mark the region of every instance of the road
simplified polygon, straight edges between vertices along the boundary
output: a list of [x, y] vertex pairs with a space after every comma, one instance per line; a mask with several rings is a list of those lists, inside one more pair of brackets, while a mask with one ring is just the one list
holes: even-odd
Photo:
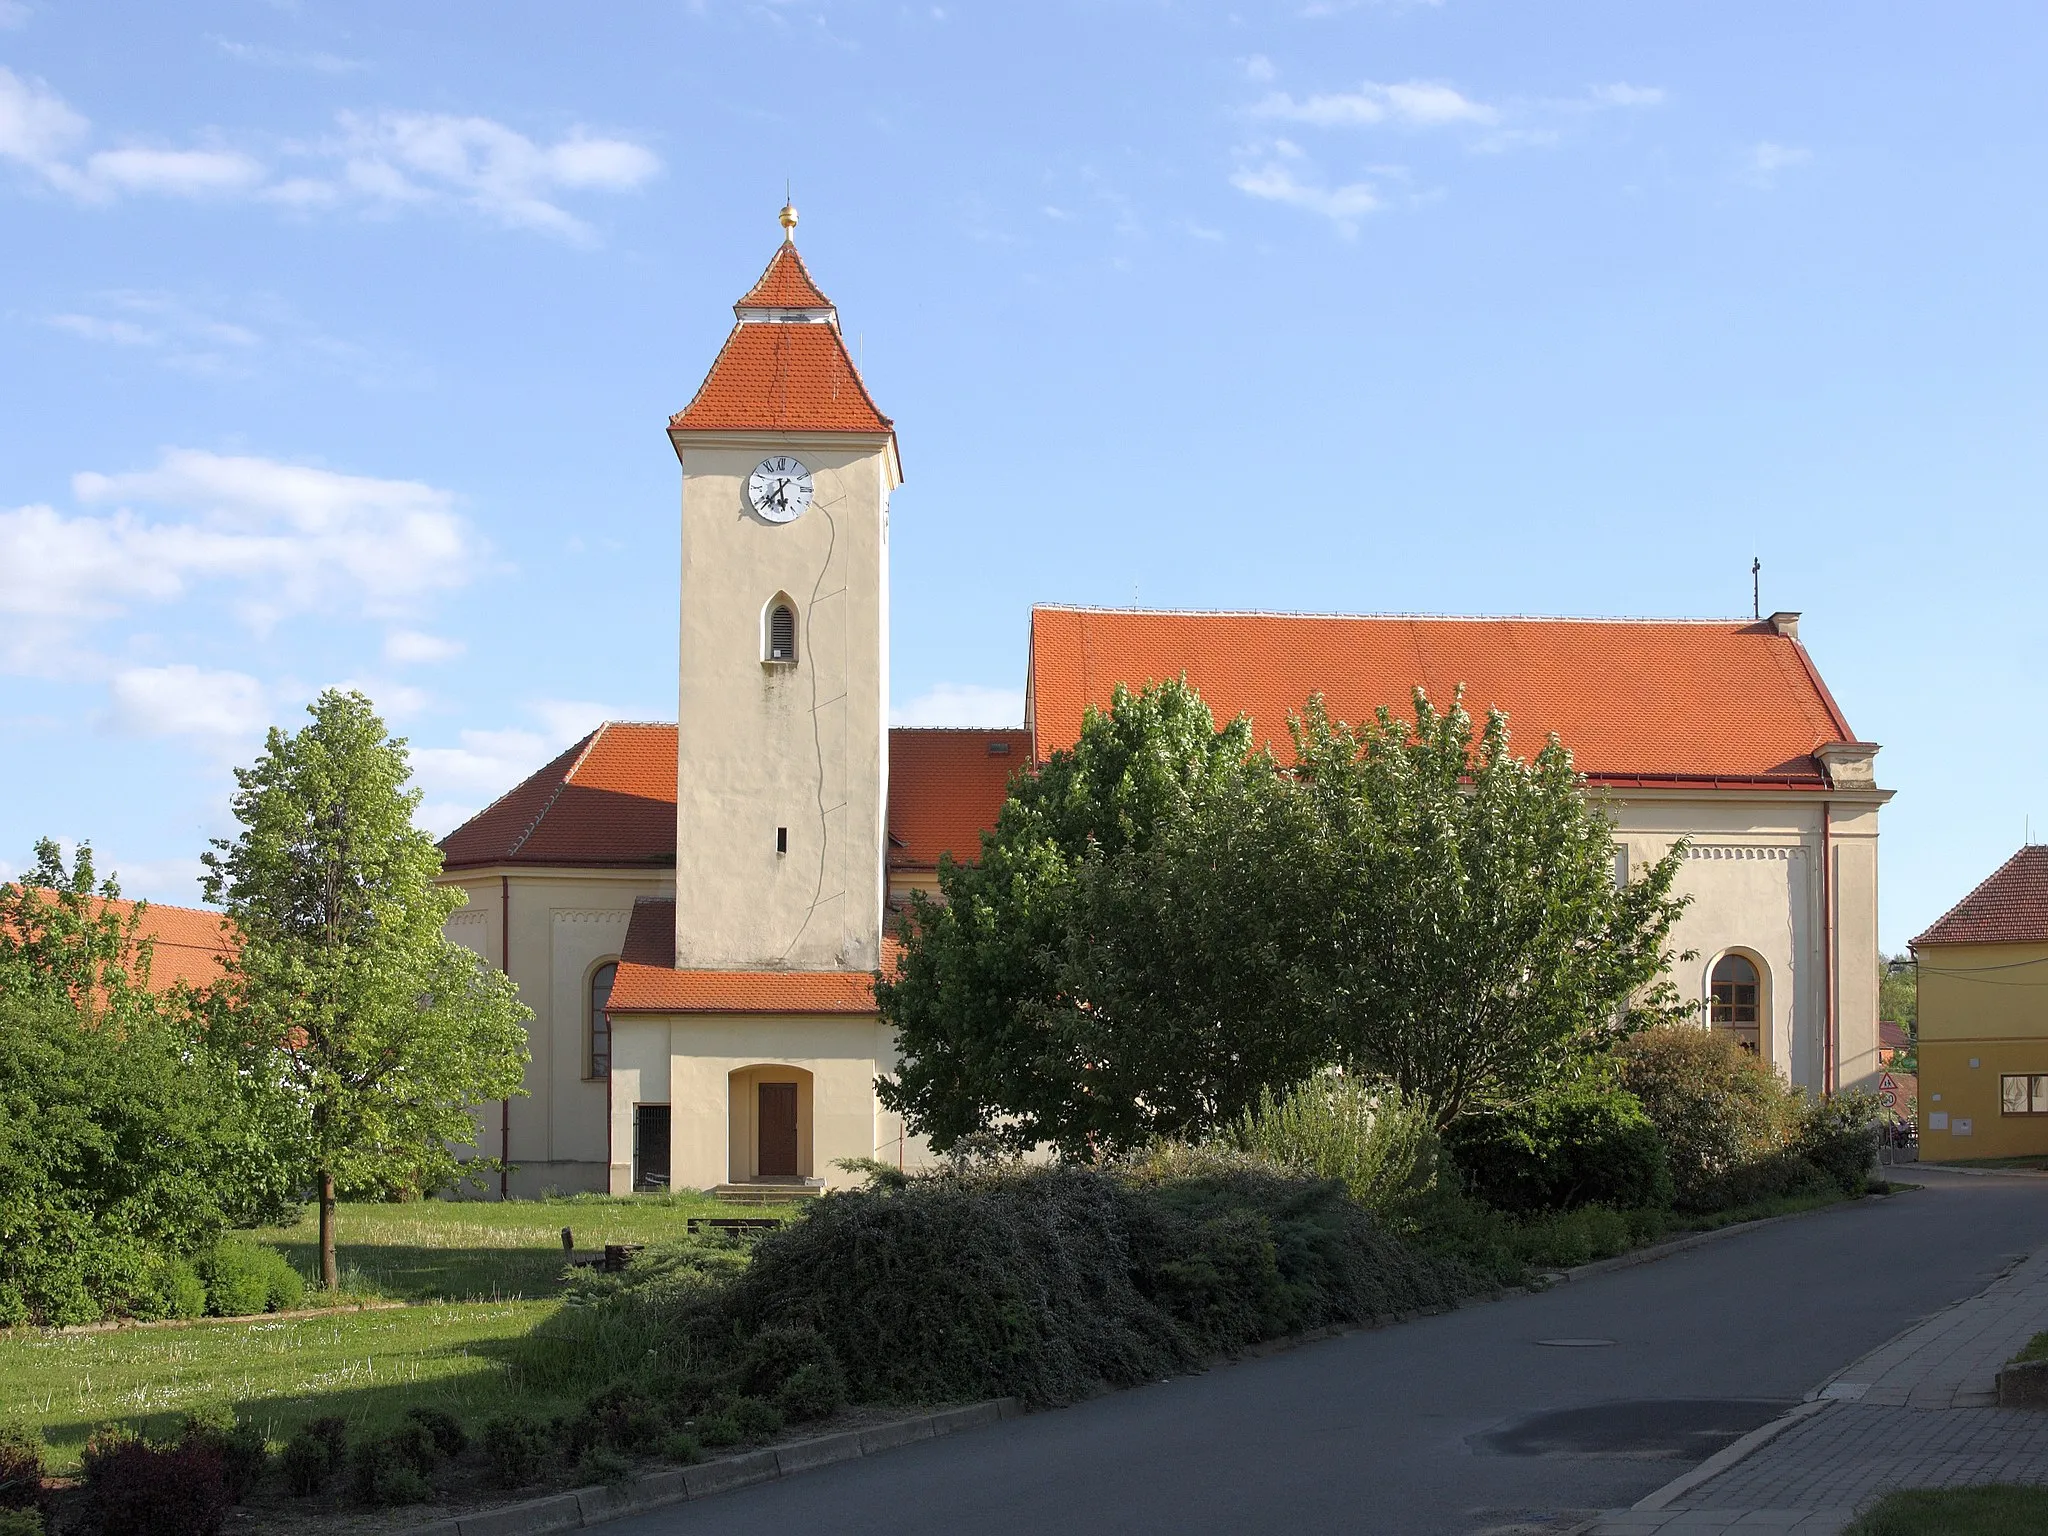
[[1657, 1262], [1404, 1325], [1347, 1336], [808, 1473], [613, 1524], [614, 1536], [819, 1532], [909, 1536], [997, 1533], [1303, 1532], [1506, 1533], [1562, 1530], [1590, 1510], [1628, 1505], [1918, 1319], [1986, 1287], [2011, 1259], [2048, 1240], [2048, 1178], [1971, 1177], [1905, 1169], [1924, 1189], [1751, 1230]]

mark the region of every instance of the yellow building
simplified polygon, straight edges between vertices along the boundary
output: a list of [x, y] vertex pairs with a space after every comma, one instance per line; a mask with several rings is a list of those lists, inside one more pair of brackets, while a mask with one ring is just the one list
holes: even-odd
[[1919, 1109], [1922, 1160], [1945, 1161], [2048, 1153], [2048, 845], [2025, 846], [1911, 944], [1918, 961]]

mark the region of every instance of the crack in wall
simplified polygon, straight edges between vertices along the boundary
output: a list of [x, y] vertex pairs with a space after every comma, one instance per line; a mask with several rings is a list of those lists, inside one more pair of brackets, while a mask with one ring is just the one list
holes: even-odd
[[828, 894], [824, 890], [831, 844], [828, 819], [834, 807], [826, 806], [826, 770], [819, 711], [848, 697], [844, 674], [848, 637], [841, 633], [838, 654], [842, 671], [839, 693], [829, 700], [819, 700], [816, 614], [821, 603], [846, 593], [844, 584], [827, 593], [823, 590], [837, 546], [837, 524], [831, 508], [822, 501], [813, 503], [816, 511], [823, 516], [832, 535], [806, 605], [804, 630], [810, 641], [811, 665], [806, 668], [811, 690], [810, 710], [816, 772], [816, 801], [819, 836], [819, 852], [813, 893], [802, 920], [779, 958], [784, 964], [802, 939], [821, 906], [845, 898], [844, 890]]

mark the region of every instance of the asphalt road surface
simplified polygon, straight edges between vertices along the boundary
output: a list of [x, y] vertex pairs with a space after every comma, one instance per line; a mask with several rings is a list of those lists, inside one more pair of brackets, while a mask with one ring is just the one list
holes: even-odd
[[1323, 1342], [803, 1474], [610, 1525], [613, 1536], [807, 1532], [918, 1536], [973, 1532], [1081, 1536], [1085, 1533], [1284, 1532], [1512, 1533], [1562, 1530], [1588, 1511], [1631, 1504], [1915, 1321], [1985, 1287], [2012, 1259], [2048, 1241], [2048, 1179], [1955, 1176], [1910, 1168], [1898, 1170], [1926, 1188], [1753, 1230], [1653, 1263], [1416, 1322]]

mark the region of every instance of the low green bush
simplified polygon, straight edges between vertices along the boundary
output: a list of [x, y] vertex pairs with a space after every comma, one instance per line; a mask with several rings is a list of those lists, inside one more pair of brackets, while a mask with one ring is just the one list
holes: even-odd
[[293, 1496], [306, 1497], [319, 1492], [347, 1466], [348, 1446], [346, 1426], [341, 1418], [329, 1416], [313, 1420], [299, 1428], [287, 1442], [281, 1454], [280, 1465], [287, 1485]]
[[209, 1450], [219, 1456], [231, 1501], [241, 1503], [267, 1470], [269, 1458], [264, 1434], [255, 1424], [239, 1419], [226, 1405], [214, 1405], [195, 1410], [186, 1416], [179, 1439], [181, 1445]]
[[245, 1316], [264, 1312], [290, 1310], [303, 1300], [304, 1280], [283, 1255], [271, 1247], [234, 1239], [224, 1239], [200, 1255], [194, 1266], [206, 1288], [208, 1313], [218, 1316]]
[[1846, 1092], [1808, 1102], [1803, 1108], [1792, 1150], [1822, 1173], [1847, 1195], [1862, 1194], [1877, 1158], [1879, 1124], [1883, 1111], [1876, 1094], [1868, 1092]]
[[684, 1465], [691, 1465], [704, 1459], [704, 1447], [698, 1437], [688, 1431], [679, 1430], [671, 1434], [662, 1444], [661, 1454], [668, 1459]]
[[188, 1320], [205, 1316], [208, 1298], [205, 1284], [189, 1261], [179, 1261], [166, 1266], [161, 1287], [161, 1315], [166, 1318]]
[[739, 1444], [746, 1438], [735, 1416], [728, 1409], [705, 1414], [694, 1422], [694, 1434], [704, 1447], [723, 1448]]
[[501, 1488], [517, 1488], [537, 1481], [553, 1447], [547, 1428], [540, 1421], [524, 1414], [512, 1413], [497, 1416], [487, 1421], [482, 1429], [481, 1442], [490, 1470], [491, 1481]]
[[[1651, 1027], [1625, 1041], [1614, 1055], [1619, 1084], [1636, 1097], [1664, 1142], [1678, 1209], [1703, 1212], [1737, 1202], [1745, 1165], [1766, 1163], [1786, 1152], [1797, 1132], [1803, 1099], [1773, 1068], [1726, 1033], [1685, 1023]], [[1782, 1169], [1748, 1175], [1751, 1186], [1783, 1184], [1798, 1170]]]
[[579, 1456], [592, 1447], [601, 1446], [628, 1452], [649, 1451], [659, 1444], [671, 1428], [662, 1410], [638, 1383], [621, 1379], [592, 1394], [581, 1410], [563, 1424], [563, 1446], [568, 1455]]
[[1456, 1120], [1445, 1134], [1445, 1144], [1470, 1194], [1510, 1212], [1560, 1211], [1595, 1204], [1616, 1208], [1654, 1207], [1670, 1203], [1674, 1190], [1663, 1138], [1641, 1103], [1629, 1092], [1582, 1084], [1540, 1096], [1516, 1107], [1470, 1113]]
[[1513, 1240], [1516, 1252], [1530, 1268], [1562, 1269], [1617, 1256], [1638, 1245], [1628, 1214], [1600, 1206], [1585, 1206], [1569, 1211], [1540, 1214], [1522, 1221]]
[[772, 1404], [758, 1397], [744, 1396], [735, 1401], [731, 1409], [731, 1415], [744, 1440], [757, 1441], [771, 1438], [783, 1429], [785, 1422], [783, 1413]]
[[789, 1420], [806, 1421], [827, 1417], [846, 1401], [847, 1390], [844, 1370], [830, 1344], [816, 1328], [807, 1326], [781, 1326], [762, 1329], [745, 1346], [738, 1369], [738, 1379], [747, 1392], [773, 1402]]
[[389, 1506], [426, 1502], [433, 1494], [427, 1477], [441, 1458], [430, 1431], [410, 1420], [388, 1433], [359, 1442], [350, 1461], [354, 1495], [365, 1504]]
[[1229, 1143], [1293, 1174], [1341, 1182], [1354, 1200], [1374, 1211], [1385, 1211], [1426, 1191], [1435, 1180], [1439, 1148], [1433, 1117], [1424, 1103], [1404, 1096], [1397, 1085], [1346, 1076], [1322, 1075], [1297, 1085], [1277, 1099], [1270, 1087], [1261, 1090], [1260, 1101], [1230, 1129]]
[[0, 1536], [45, 1536], [46, 1528], [43, 1513], [39, 1510], [30, 1508], [0, 1509]]
[[407, 1408], [406, 1418], [427, 1431], [441, 1457], [453, 1459], [468, 1448], [469, 1436], [458, 1419], [447, 1411], [423, 1405]]

